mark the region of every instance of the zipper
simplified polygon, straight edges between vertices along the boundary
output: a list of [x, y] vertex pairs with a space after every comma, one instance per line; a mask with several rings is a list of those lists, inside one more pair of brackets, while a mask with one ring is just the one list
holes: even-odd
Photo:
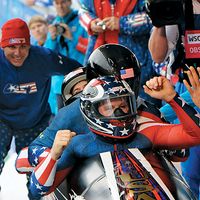
[[115, 4], [112, 3], [111, 6], [111, 16], [114, 16], [114, 10]]

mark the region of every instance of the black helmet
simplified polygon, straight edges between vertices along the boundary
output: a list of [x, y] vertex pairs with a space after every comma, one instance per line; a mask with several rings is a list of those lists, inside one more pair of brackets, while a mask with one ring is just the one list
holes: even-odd
[[86, 79], [86, 77], [85, 68], [80, 68], [71, 72], [65, 76], [63, 81], [61, 90], [62, 92], [62, 97], [65, 105], [67, 105], [73, 101], [81, 95], [80, 93], [73, 95], [72, 94], [72, 90], [75, 85], [81, 81], [87, 80]]
[[136, 97], [137, 97], [139, 91], [140, 77], [140, 65], [134, 53], [130, 50], [124, 46], [117, 44], [105, 44], [94, 50], [92, 54], [90, 56], [87, 63], [86, 67], [87, 67], [86, 72], [87, 80], [90, 80], [97, 77], [102, 76], [112, 75], [116, 76], [120, 79], [124, 79], [128, 83], [135, 93]]
[[126, 81], [122, 80], [118, 80], [113, 76], [107, 76], [103, 77], [99, 77], [90, 81], [84, 89], [81, 96], [80, 101], [80, 109], [88, 125], [92, 132], [98, 135], [115, 140], [124, 139], [128, 138], [134, 134], [136, 126], [136, 112], [137, 114], [136, 105], [136, 100], [135, 95]]

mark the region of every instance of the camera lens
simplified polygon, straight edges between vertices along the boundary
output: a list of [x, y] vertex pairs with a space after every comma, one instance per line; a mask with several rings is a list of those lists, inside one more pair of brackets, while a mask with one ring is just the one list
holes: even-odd
[[65, 28], [61, 26], [58, 24], [55, 25], [56, 27], [57, 34], [61, 35], [65, 32]]
[[102, 27], [103, 30], [107, 29], [106, 28], [106, 26], [104, 22], [102, 21], [101, 21], [97, 23], [97, 25]]

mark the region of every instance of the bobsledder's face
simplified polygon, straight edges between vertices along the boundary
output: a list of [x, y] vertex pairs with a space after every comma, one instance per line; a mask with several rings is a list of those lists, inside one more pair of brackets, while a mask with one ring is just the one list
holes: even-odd
[[74, 95], [75, 95], [83, 91], [83, 90], [87, 84], [88, 83], [87, 80], [83, 80], [79, 82], [72, 88], [72, 90], [71, 94]]
[[29, 54], [30, 45], [11, 45], [13, 46], [4, 47], [3, 49], [5, 56], [10, 63], [16, 67], [21, 67], [28, 56]]
[[123, 114], [127, 114], [128, 113], [130, 109], [129, 110], [129, 105], [126, 98], [124, 97], [119, 97], [121, 98], [116, 98], [102, 101], [99, 105], [98, 110], [100, 114], [106, 117], [110, 117], [111, 116], [116, 115], [116, 110], [120, 111], [118, 113], [119, 115], [119, 113], [123, 115]]

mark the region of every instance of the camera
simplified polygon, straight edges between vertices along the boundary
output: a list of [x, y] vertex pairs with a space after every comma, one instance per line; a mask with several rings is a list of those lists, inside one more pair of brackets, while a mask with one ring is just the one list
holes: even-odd
[[181, 24], [181, 23], [184, 19], [183, 4], [183, 0], [148, 0], [146, 4], [147, 12], [152, 21], [152, 24], [157, 27], [165, 26], [166, 25], [170, 25]]
[[59, 24], [55, 24], [57, 34], [60, 35], [62, 35], [66, 30], [64, 27]]
[[104, 31], [106, 28], [106, 26], [104, 22], [102, 21], [101, 21], [97, 23], [97, 26], [101, 26]]

